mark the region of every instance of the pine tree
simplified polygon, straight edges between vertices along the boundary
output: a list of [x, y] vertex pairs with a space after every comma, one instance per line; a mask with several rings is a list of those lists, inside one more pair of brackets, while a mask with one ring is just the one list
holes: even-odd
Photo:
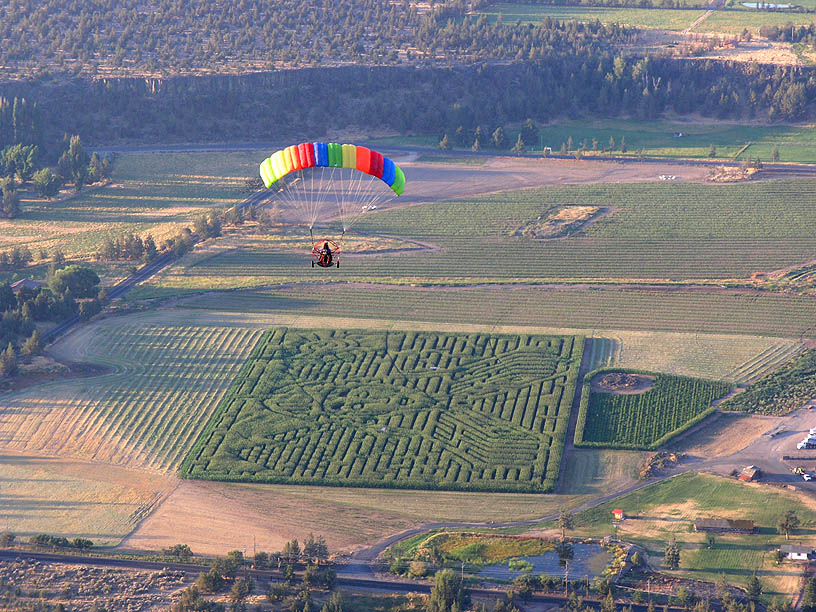
[[33, 356], [39, 354], [42, 349], [42, 340], [39, 333], [36, 329], [31, 336], [25, 341], [21, 348], [20, 355], [26, 357]]
[[751, 601], [757, 601], [762, 593], [762, 585], [760, 581], [754, 573], [748, 582], [747, 587], [747, 592], [748, 596]]
[[525, 152], [525, 144], [520, 133], [518, 138], [516, 143], [512, 149], [512, 153], [513, 152], [519, 155]]
[[0, 375], [12, 377], [16, 375], [18, 371], [18, 365], [15, 351], [11, 342], [9, 342], [7, 349], [0, 354]]
[[666, 546], [664, 560], [665, 563], [668, 568], [674, 570], [678, 569], [680, 565], [680, 551], [675, 539], [673, 538], [671, 542]]

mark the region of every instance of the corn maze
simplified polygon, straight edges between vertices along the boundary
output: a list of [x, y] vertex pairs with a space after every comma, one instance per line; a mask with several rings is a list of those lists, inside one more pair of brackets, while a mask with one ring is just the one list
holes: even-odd
[[182, 466], [183, 476], [203, 479], [352, 486], [489, 491], [549, 491], [557, 478], [583, 347], [583, 337], [553, 336], [274, 329], [262, 338]]
[[595, 447], [629, 449], [656, 449], [671, 438], [694, 425], [714, 411], [713, 401], [725, 395], [730, 389], [730, 383], [681, 376], [625, 370], [630, 373], [645, 374], [654, 379], [653, 385], [642, 393], [613, 393], [596, 391], [591, 389], [592, 380], [605, 372], [619, 372], [619, 369], [609, 368], [591, 372], [585, 375], [574, 442], [577, 447]]

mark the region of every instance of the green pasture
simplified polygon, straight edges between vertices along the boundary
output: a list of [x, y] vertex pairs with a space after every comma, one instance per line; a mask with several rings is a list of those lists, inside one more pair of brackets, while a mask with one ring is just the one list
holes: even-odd
[[[525, 143], [528, 151], [537, 154], [543, 153], [545, 147], [550, 147], [554, 154], [560, 154], [562, 144], [567, 145], [570, 137], [573, 141], [573, 151], [577, 151], [585, 142], [587, 155], [610, 155], [637, 158], [641, 151], [645, 157], [672, 158], [709, 159], [710, 145], [715, 145], [717, 159], [729, 160], [750, 158], [771, 161], [774, 145], [779, 148], [781, 162], [816, 163], [816, 126], [811, 124], [793, 125], [760, 125], [716, 122], [710, 119], [695, 121], [684, 121], [620, 119], [563, 120], [553, 124], [537, 124], [539, 135], [536, 142]], [[424, 152], [419, 161], [483, 164], [487, 158], [459, 154], [463, 149], [454, 148], [448, 151]], [[422, 147], [438, 147], [439, 138], [434, 136], [410, 137], [408, 143]], [[504, 125], [508, 141], [515, 143], [520, 125]], [[396, 143], [399, 139], [392, 137], [382, 142]], [[593, 140], [598, 140], [598, 150], [593, 152]], [[626, 152], [621, 151], [621, 142], [625, 140]], [[491, 151], [487, 141], [483, 146], [486, 151]], [[511, 154], [507, 149], [496, 153]], [[615, 142], [612, 148], [610, 139]]]
[[216, 413], [186, 459], [181, 472], [188, 477], [222, 480], [399, 488], [533, 492], [551, 490], [558, 476], [565, 433], [583, 347], [583, 337], [396, 332], [304, 330], [277, 328], [269, 331], [257, 346]]
[[686, 28], [706, 11], [702, 9], [655, 9], [543, 5], [534, 5], [503, 3], [491, 5], [481, 12], [492, 21], [496, 21], [500, 14], [503, 23], [538, 23], [549, 17], [550, 18], [563, 21], [576, 20], [589, 22], [598, 20], [604, 23], [618, 23], [641, 28], [675, 30], [680, 31]]
[[[724, 10], [716, 11], [693, 29], [697, 32], [716, 32], [732, 34], [738, 34], [747, 29], [756, 34], [761, 26], [766, 25], [784, 26], [788, 24], [801, 25], [808, 25], [816, 21], [816, 15], [809, 13], [757, 10], [743, 7], [736, 10]], [[809, 3], [812, 8], [813, 3]]]
[[[733, 585], [744, 586], [755, 570], [765, 588], [764, 598], [769, 602], [774, 595], [788, 599], [792, 596], [800, 569], [788, 562], [776, 568], [771, 561], [771, 552], [785, 541], [785, 536], [776, 531], [777, 520], [789, 510], [794, 510], [801, 522], [801, 527], [792, 534], [790, 543], [815, 545], [816, 541], [816, 510], [807, 498], [783, 489], [759, 486], [711, 475], [687, 473], [647, 487], [576, 515], [574, 536], [601, 537], [612, 532], [612, 508], [622, 508], [627, 517], [619, 523], [618, 536], [623, 540], [635, 542], [646, 549], [651, 564], [661, 568], [665, 545], [674, 536], [681, 548], [680, 570], [675, 574], [715, 582], [721, 573]], [[706, 534], [694, 532], [692, 526], [697, 517], [714, 518], [735, 518], [753, 520], [760, 531], [756, 535], [716, 534], [714, 548], [707, 549]]]
[[[501, 16], [503, 23], [539, 23], [547, 18], [565, 21], [574, 20], [590, 22], [598, 20], [604, 23], [617, 23], [642, 28], [681, 31], [687, 28], [706, 11], [701, 8], [674, 9], [654, 8], [631, 8], [519, 4], [511, 3], [497, 3], [491, 5], [481, 12], [494, 22]], [[745, 28], [756, 33], [762, 25], [784, 25], [790, 22], [800, 26], [812, 23], [815, 19], [813, 14], [790, 11], [771, 11], [751, 9], [734, 3], [732, 8], [717, 11], [698, 25], [694, 31], [701, 32], [718, 32], [730, 34], [740, 34]]]
[[[581, 403], [575, 435], [575, 446], [639, 449], [656, 449], [671, 438], [695, 424], [715, 410], [711, 403], [731, 390], [728, 383], [656, 373], [605, 368], [588, 374], [584, 379]], [[647, 376], [652, 380], [652, 386], [641, 393], [613, 393], [591, 390], [591, 383], [612, 372], [624, 371]]]
[[560, 151], [562, 143], [566, 144], [571, 136], [575, 150], [585, 141], [588, 154], [592, 154], [593, 139], [597, 140], [600, 154], [610, 147], [610, 139], [614, 139], [614, 148], [610, 154], [617, 156], [622, 154], [620, 150], [621, 142], [625, 140], [628, 156], [637, 157], [640, 150], [648, 157], [707, 159], [711, 144], [715, 146], [717, 159], [734, 159], [737, 153], [750, 143], [737, 159], [759, 158], [765, 161], [771, 160], [774, 146], [778, 146], [781, 162], [816, 163], [816, 125], [775, 125], [771, 126], [728, 124], [709, 122], [689, 122], [618, 120], [599, 120], [595, 121], [573, 121], [539, 126], [539, 141], [530, 147], [539, 150], [549, 146], [555, 154]]
[[388, 556], [423, 560], [430, 549], [435, 548], [446, 561], [456, 561], [476, 565], [481, 565], [505, 562], [514, 557], [543, 555], [556, 549], [554, 542], [537, 538], [519, 537], [472, 532], [455, 532], [434, 530], [398, 542], [388, 549]]

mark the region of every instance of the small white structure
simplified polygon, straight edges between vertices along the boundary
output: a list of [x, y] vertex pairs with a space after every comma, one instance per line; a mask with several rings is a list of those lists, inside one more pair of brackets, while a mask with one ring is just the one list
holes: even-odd
[[785, 555], [788, 560], [807, 561], [816, 558], [816, 551], [811, 547], [799, 545], [784, 545], [779, 548]]

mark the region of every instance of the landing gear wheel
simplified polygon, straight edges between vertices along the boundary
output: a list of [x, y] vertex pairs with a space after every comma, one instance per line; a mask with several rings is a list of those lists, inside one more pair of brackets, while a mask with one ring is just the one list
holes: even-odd
[[336, 267], [338, 268], [340, 267], [340, 263], [338, 260], [336, 263]]
[[311, 263], [311, 267], [314, 267], [315, 266], [315, 262], [313, 260]]

